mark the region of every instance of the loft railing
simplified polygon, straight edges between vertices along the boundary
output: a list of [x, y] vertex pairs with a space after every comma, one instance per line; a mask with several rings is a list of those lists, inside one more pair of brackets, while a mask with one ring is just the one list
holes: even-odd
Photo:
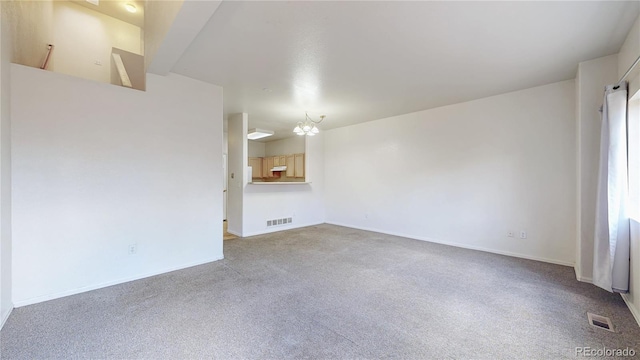
[[125, 66], [121, 57], [120, 54], [114, 53], [112, 53], [113, 61], [114, 59], [116, 69], [122, 86], [128, 87], [131, 88], [132, 84], [130, 79], [127, 73]]
[[48, 44], [47, 48], [47, 52], [45, 58], [41, 67], [39, 68], [42, 69], [47, 70], [47, 69], [52, 51], [53, 51], [54, 45], [52, 44]]
[[118, 85], [144, 91], [146, 87], [146, 74], [144, 70], [144, 56], [130, 52], [115, 47], [112, 48], [111, 67], [111, 84]]

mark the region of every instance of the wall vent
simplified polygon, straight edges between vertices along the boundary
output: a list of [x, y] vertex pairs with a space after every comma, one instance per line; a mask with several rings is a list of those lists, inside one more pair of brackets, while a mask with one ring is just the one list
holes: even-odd
[[285, 218], [277, 219], [267, 220], [267, 227], [278, 226], [280, 226], [293, 223], [292, 222], [292, 217], [287, 217], [289, 218]]
[[616, 332], [613, 330], [613, 326], [611, 320], [607, 317], [602, 316], [590, 313], [587, 313], [588, 317], [589, 324], [595, 327], [606, 330], [612, 332]]

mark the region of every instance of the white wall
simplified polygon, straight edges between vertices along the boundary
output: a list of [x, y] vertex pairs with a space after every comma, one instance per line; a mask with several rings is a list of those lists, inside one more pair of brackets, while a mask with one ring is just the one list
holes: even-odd
[[228, 116], [228, 179], [227, 222], [228, 227], [227, 231], [238, 236], [243, 236], [243, 224], [244, 202], [243, 197], [244, 187], [247, 182], [246, 175], [248, 164], [248, 141], [246, 136], [248, 129], [248, 114], [244, 113], [239, 113]]
[[145, 1], [144, 37], [145, 68], [148, 68], [172, 26], [185, 0], [173, 0], [171, 1]]
[[576, 79], [576, 107], [577, 111], [576, 116], [578, 136], [578, 199], [578, 230], [576, 256], [576, 275], [579, 280], [588, 282], [592, 281], [596, 199], [599, 161], [601, 124], [601, 114], [599, 110], [603, 102], [604, 86], [615, 83], [618, 79], [617, 72], [618, 59], [617, 55], [609, 56], [579, 63]]
[[6, 14], [3, 10], [0, 14], [0, 329], [8, 317], [13, 307], [12, 298], [11, 267], [11, 151], [10, 88], [10, 62], [12, 55], [11, 37]]
[[[637, 165], [640, 164], [640, 90], [638, 90], [630, 101], [629, 106], [629, 163], [637, 166], [630, 166], [629, 172], [630, 188], [630, 231], [630, 290], [628, 294], [622, 295], [626, 302], [639, 325], [640, 325], [640, 200], [640, 170]], [[640, 81], [640, 76], [636, 79]]]
[[[222, 166], [220, 152], [222, 145], [222, 88], [173, 74], [166, 76], [148, 75], [147, 91], [143, 92], [12, 64], [11, 78], [13, 229], [13, 299], [16, 307], [215, 260], [222, 258]], [[137, 255], [128, 254], [130, 244], [137, 244]]]
[[33, 67], [41, 67], [45, 58], [48, 44], [52, 43], [53, 39], [52, 33], [53, 1], [17, 1], [2, 1], [2, 11], [5, 21], [9, 22], [9, 31], [11, 39], [12, 52], [11, 57], [11, 62]]
[[305, 153], [305, 139], [307, 138], [311, 139], [314, 137], [300, 136], [296, 136], [278, 140], [266, 142], [265, 152], [267, 154], [264, 156], [271, 156], [284, 155]]
[[[65, 1], [56, 1], [53, 8], [53, 42], [55, 48], [52, 54], [52, 61], [50, 70], [61, 73], [107, 83], [111, 83], [111, 52], [114, 47], [136, 54], [143, 55], [141, 39], [141, 28], [73, 3]], [[95, 61], [99, 61], [102, 65], [96, 65]]]
[[[631, 222], [631, 251], [630, 255], [631, 259], [631, 266], [630, 293], [622, 296], [629, 307], [639, 325], [640, 325], [640, 217], [638, 213], [637, 204]], [[618, 75], [620, 78], [640, 55], [640, 15], [631, 30], [628, 34], [618, 56]], [[629, 141], [630, 149], [630, 163], [638, 165], [638, 153], [638, 122], [640, 118], [638, 107], [633, 107], [634, 114], [630, 114], [630, 129], [635, 136]], [[628, 78], [630, 92], [630, 96], [636, 95], [635, 102], [637, 104], [639, 98], [637, 94], [640, 89], [640, 65], [638, 65]], [[633, 198], [638, 199], [638, 183], [636, 182], [634, 187], [632, 182], [631, 189], [637, 193], [631, 194]], [[638, 180], [637, 167], [635, 172], [630, 171], [630, 176], [634, 176], [636, 181]], [[632, 124], [636, 127], [631, 129]], [[632, 146], [635, 151], [631, 151]]]
[[[248, 129], [249, 113], [229, 115], [228, 122], [229, 171], [228, 206], [227, 211], [228, 231], [239, 236], [245, 237], [324, 223], [324, 180], [323, 176], [324, 164], [324, 156], [323, 137], [319, 135], [309, 139], [305, 143], [304, 139], [295, 141], [282, 140], [277, 142], [276, 149], [281, 149], [283, 144], [289, 149], [305, 153], [305, 167], [306, 181], [312, 184], [295, 184], [262, 185], [250, 184], [247, 174], [248, 157], [255, 155], [263, 148], [257, 149], [251, 147], [260, 142], [248, 141], [246, 136]], [[292, 217], [293, 223], [274, 227], [267, 227], [266, 220], [286, 218]], [[301, 141], [304, 147], [301, 149], [296, 147]], [[273, 142], [267, 142], [266, 148]]]
[[228, 193], [228, 134], [226, 130], [228, 123], [226, 117], [223, 122], [224, 126], [222, 149], [224, 165], [223, 163], [223, 186], [224, 190], [223, 197], [223, 220], [227, 220], [227, 215]]
[[[618, 54], [618, 73], [620, 79], [638, 57], [640, 53], [640, 15], [636, 20], [632, 28], [628, 34]], [[640, 78], [640, 64], [627, 79], [630, 83], [630, 94], [633, 94], [640, 90], [640, 81], [637, 80]]]
[[[325, 182], [327, 222], [342, 225], [437, 242], [563, 264], [573, 265], [575, 254], [576, 203], [575, 100], [574, 80], [571, 80], [454, 105], [383, 119], [331, 130], [325, 132]], [[528, 239], [517, 238], [519, 230], [527, 230]], [[516, 238], [506, 237], [509, 230], [516, 232]]]
[[[324, 141], [322, 133], [311, 138], [306, 138], [305, 157], [306, 181], [311, 184], [281, 185], [266, 185], [246, 184], [244, 194], [244, 205], [243, 236], [248, 236], [320, 224], [325, 222], [324, 185]], [[266, 220], [286, 218], [284, 217], [292, 217], [293, 222], [290, 224], [272, 227], [267, 227]]]
[[266, 157], [265, 152], [266, 144], [261, 142], [256, 141], [248, 140], [248, 157]]

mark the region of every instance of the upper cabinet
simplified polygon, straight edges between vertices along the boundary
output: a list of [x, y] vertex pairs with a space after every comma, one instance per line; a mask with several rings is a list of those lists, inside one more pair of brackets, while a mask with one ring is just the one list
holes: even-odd
[[287, 155], [286, 158], [286, 164], [287, 168], [286, 172], [286, 176], [291, 178], [295, 177], [295, 155]]
[[295, 154], [294, 157], [294, 177], [297, 178], [303, 178], [305, 177], [304, 160], [304, 154]]
[[305, 182], [305, 137], [296, 136], [284, 139], [271, 141], [263, 140], [257, 141], [253, 140], [249, 140], [248, 145], [248, 162], [252, 169], [252, 178], [248, 181], [257, 182]]
[[262, 162], [262, 178], [268, 178], [270, 173], [270, 169], [268, 166], [268, 159], [266, 158], [261, 158]]
[[275, 166], [275, 158], [273, 157], [268, 157], [267, 160], [267, 177], [269, 178], [274, 176], [273, 172], [271, 170]]
[[261, 178], [263, 175], [263, 169], [262, 165], [263, 161], [262, 158], [249, 158], [249, 165], [252, 169], [252, 178]]
[[[275, 181], [299, 181], [305, 177], [305, 164], [304, 162], [305, 154], [291, 154], [287, 155], [280, 155], [261, 158], [249, 158], [249, 166], [252, 167], [252, 179], [275, 179]], [[276, 167], [285, 167], [284, 170], [271, 171]]]

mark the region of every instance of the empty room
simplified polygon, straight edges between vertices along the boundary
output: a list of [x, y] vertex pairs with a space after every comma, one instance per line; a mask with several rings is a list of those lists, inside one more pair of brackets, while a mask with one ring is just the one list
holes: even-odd
[[0, 359], [382, 359], [493, 359], [640, 358], [640, 1], [411, 1], [9, 0], [0, 2]]

